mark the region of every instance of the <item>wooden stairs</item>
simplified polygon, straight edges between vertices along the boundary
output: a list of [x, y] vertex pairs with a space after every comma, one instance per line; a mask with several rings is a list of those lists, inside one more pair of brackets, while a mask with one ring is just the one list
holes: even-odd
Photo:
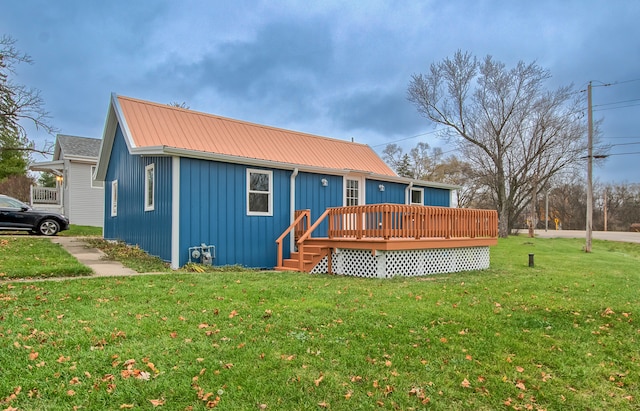
[[[318, 246], [305, 246], [302, 258], [303, 258], [303, 272], [310, 272], [324, 257], [328, 255], [329, 249], [327, 248], [322, 248]], [[300, 252], [292, 252], [290, 258], [284, 259], [281, 266], [274, 267], [276, 271], [300, 271]]]

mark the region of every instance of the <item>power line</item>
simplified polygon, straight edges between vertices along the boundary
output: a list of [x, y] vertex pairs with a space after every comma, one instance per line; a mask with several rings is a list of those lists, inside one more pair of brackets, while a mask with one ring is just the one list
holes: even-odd
[[612, 156], [629, 155], [636, 155], [640, 154], [640, 150], [639, 152], [635, 152], [621, 153], [616, 153], [610, 154], [607, 156]]
[[622, 104], [623, 103], [633, 102], [640, 101], [640, 97], [639, 99], [635, 99], [627, 100], [616, 102], [607, 103], [596, 105], [593, 106], [593, 108], [610, 105]]
[[[418, 134], [412, 136], [406, 137], [391, 141], [370, 146], [372, 148], [384, 146], [391, 144], [408, 140], [427, 135], [434, 134], [438, 132], [443, 131], [443, 129], [437, 129], [435, 130]], [[610, 83], [603, 83], [599, 85], [594, 85], [591, 87], [603, 87], [616, 85], [639, 81], [640, 81], [640, 78], [634, 79], [614, 82]], [[595, 107], [600, 107], [610, 105], [620, 104], [630, 102], [640, 101], [640, 99], [634, 99], [617, 102], [608, 103], [592, 106]], [[632, 107], [640, 105], [640, 104], [635, 104], [637, 105], [632, 105], [594, 110], [592, 111], [602, 111], [621, 108]], [[586, 108], [585, 108], [570, 114], [573, 114], [581, 112], [586, 111]], [[604, 137], [607, 138], [637, 138], [635, 137]], [[445, 154], [453, 151], [457, 151], [459, 149], [453, 149], [441, 154]], [[581, 90], [574, 92], [577, 93], [587, 91], [586, 90]]]
[[616, 85], [623, 84], [627, 83], [640, 81], [640, 78], [636, 79], [621, 81], [617, 81], [609, 84], [612, 85]]
[[437, 132], [442, 131], [442, 129], [437, 129], [432, 131], [419, 134], [412, 136], [399, 139], [388, 142], [375, 145], [371, 146], [373, 148], [385, 145], [393, 144], [394, 143], [404, 141], [423, 136], [436, 133]]
[[616, 146], [635, 145], [636, 145], [640, 144], [640, 142], [633, 142], [629, 143], [622, 143], [614, 144], [610, 145], [611, 147]]
[[640, 106], [640, 104], [631, 104], [633, 105], [628, 105], [616, 107], [604, 108], [593, 110], [595, 112], [605, 111], [610, 110], [624, 108], [639, 106]]

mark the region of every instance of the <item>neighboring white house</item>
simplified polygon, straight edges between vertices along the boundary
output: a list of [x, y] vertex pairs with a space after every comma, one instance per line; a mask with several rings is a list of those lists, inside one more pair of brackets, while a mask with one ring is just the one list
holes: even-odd
[[53, 173], [57, 178], [58, 183], [56, 188], [32, 187], [31, 196], [31, 205], [36, 208], [55, 210], [67, 216], [70, 220], [71, 224], [103, 227], [104, 201], [104, 192], [103, 183], [93, 179], [101, 144], [101, 139], [63, 135], [58, 134], [56, 140], [52, 161], [35, 163], [30, 166], [30, 170]]

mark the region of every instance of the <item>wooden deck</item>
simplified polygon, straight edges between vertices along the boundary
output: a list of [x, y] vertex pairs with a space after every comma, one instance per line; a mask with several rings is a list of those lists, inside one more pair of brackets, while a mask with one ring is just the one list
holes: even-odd
[[[278, 246], [278, 270], [311, 271], [323, 258], [331, 255], [333, 249], [371, 250], [372, 255], [379, 251], [417, 250], [432, 249], [448, 249], [472, 247], [487, 247], [497, 244], [498, 218], [496, 210], [482, 210], [387, 204], [330, 208], [311, 226], [309, 209], [297, 211], [295, 220], [276, 242]], [[285, 237], [293, 231], [298, 251], [293, 253], [289, 259], [283, 259], [282, 246]], [[315, 230], [326, 218], [328, 222], [327, 237], [311, 237]]]

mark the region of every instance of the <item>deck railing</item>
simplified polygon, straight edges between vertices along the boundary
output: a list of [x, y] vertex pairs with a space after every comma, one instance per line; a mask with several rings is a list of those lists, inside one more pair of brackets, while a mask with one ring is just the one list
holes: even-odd
[[276, 241], [277, 247], [277, 265], [282, 267], [283, 255], [283, 241], [285, 237], [293, 231], [294, 233], [294, 237], [296, 241], [307, 231], [310, 223], [310, 210], [295, 210], [295, 220], [282, 234]]
[[425, 238], [462, 238], [497, 237], [498, 231], [498, 218], [496, 210], [487, 210], [388, 204], [354, 206], [332, 208], [328, 210], [328, 238], [382, 238], [386, 240], [392, 239]]
[[31, 186], [31, 204], [60, 204], [59, 188], [41, 187], [35, 186]]

